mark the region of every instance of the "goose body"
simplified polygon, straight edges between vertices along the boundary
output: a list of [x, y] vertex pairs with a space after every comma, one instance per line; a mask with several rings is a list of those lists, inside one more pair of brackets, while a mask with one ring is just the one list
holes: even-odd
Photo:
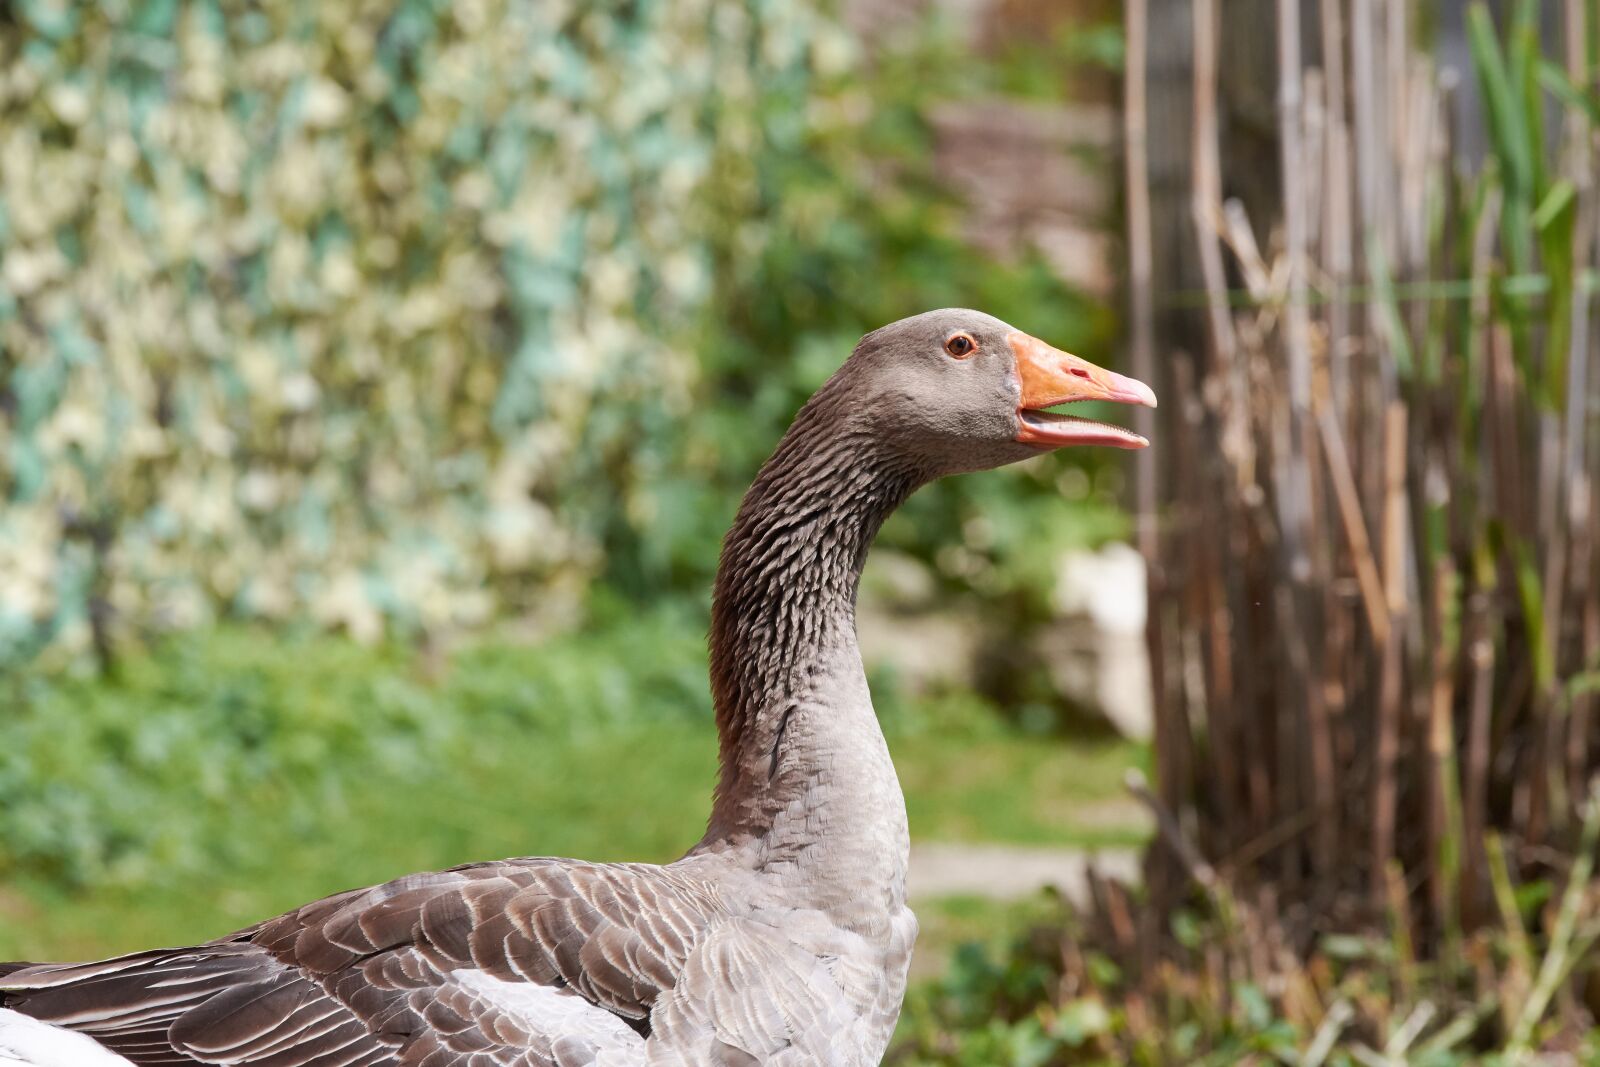
[[722, 768], [705, 837], [681, 860], [661, 866], [530, 857], [474, 864], [335, 895], [209, 943], [78, 964], [0, 965], [0, 1067], [95, 1067], [206, 1064], [252, 1067], [747, 1067], [861, 1067], [879, 1062], [900, 1010], [917, 923], [905, 900], [909, 844], [903, 796], [871, 703], [855, 638], [855, 594], [868, 547], [885, 517], [919, 486], [943, 474], [994, 467], [1066, 444], [1144, 445], [1130, 432], [1049, 413], [1044, 408], [1084, 397], [1153, 405], [1148, 388], [1057, 351], [978, 311], [946, 310], [909, 318], [866, 336], [839, 372], [807, 403], [748, 493], [725, 543], [713, 603], [710, 657]]

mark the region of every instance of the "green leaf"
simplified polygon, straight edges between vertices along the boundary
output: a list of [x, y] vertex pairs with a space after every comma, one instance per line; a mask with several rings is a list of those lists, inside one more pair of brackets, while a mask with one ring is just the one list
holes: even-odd
[[1544, 231], [1553, 226], [1562, 215], [1575, 206], [1577, 190], [1570, 180], [1562, 179], [1551, 186], [1532, 216], [1532, 222], [1537, 230]]
[[1537, 66], [1538, 78], [1541, 84], [1566, 106], [1583, 112], [1591, 123], [1600, 127], [1600, 94], [1585, 91], [1574, 85], [1565, 72], [1559, 65], [1547, 59], [1540, 59]]
[[1532, 659], [1534, 683], [1540, 691], [1553, 684], [1555, 676], [1554, 651], [1550, 645], [1544, 619], [1544, 593], [1537, 565], [1526, 544], [1513, 536], [1507, 535], [1515, 573]]
[[1523, 192], [1531, 191], [1533, 184], [1533, 163], [1524, 122], [1524, 112], [1517, 99], [1512, 78], [1507, 66], [1491, 16], [1485, 4], [1478, 0], [1467, 11], [1468, 43], [1488, 111], [1491, 138], [1495, 151], [1507, 173], [1508, 185]]
[[1414, 361], [1411, 340], [1402, 315], [1393, 278], [1381, 240], [1372, 235], [1366, 242], [1368, 264], [1378, 302], [1382, 312], [1381, 319], [1397, 371], [1402, 378], [1409, 378], [1413, 375]]
[[1084, 997], [1070, 1001], [1061, 1008], [1049, 1030], [1055, 1037], [1072, 1047], [1080, 1047], [1088, 1040], [1106, 1033], [1112, 1025], [1112, 1017], [1101, 1000], [1096, 997]]

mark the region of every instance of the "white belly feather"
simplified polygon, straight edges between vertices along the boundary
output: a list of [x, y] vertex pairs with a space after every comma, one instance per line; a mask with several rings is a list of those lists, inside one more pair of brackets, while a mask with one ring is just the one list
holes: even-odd
[[107, 1050], [92, 1038], [76, 1032], [49, 1025], [13, 1011], [0, 1008], [0, 1067], [132, 1067], [130, 1061]]

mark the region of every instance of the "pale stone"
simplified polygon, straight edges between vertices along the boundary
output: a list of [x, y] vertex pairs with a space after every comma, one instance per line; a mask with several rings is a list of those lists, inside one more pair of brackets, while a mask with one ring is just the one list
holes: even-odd
[[1137, 740], [1149, 740], [1153, 730], [1153, 698], [1145, 633], [1147, 610], [1146, 565], [1137, 551], [1125, 544], [1111, 544], [1098, 551], [1068, 553], [1059, 563], [1052, 601], [1059, 618], [1040, 638], [1038, 647], [1057, 692], [1073, 703], [1104, 718], [1120, 735]]

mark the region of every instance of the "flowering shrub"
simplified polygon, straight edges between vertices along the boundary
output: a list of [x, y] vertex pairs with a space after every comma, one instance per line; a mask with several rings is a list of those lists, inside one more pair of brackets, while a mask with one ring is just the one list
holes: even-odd
[[115, 0], [95, 4], [21, 0], [0, 37], [0, 450], [0, 662], [107, 650], [119, 627], [171, 628], [227, 613], [272, 619], [305, 615], [370, 638], [385, 628], [471, 624], [496, 608], [568, 601], [602, 562], [594, 531], [628, 508], [626, 467], [646, 436], [668, 434], [688, 405], [696, 364], [681, 341], [710, 290], [706, 184], [715, 159], [758, 153], [771, 133], [763, 119], [848, 55], [842, 36], [799, 4], [666, 0], [604, 5], [496, 0], [374, 0], [308, 5], [281, 0]]

